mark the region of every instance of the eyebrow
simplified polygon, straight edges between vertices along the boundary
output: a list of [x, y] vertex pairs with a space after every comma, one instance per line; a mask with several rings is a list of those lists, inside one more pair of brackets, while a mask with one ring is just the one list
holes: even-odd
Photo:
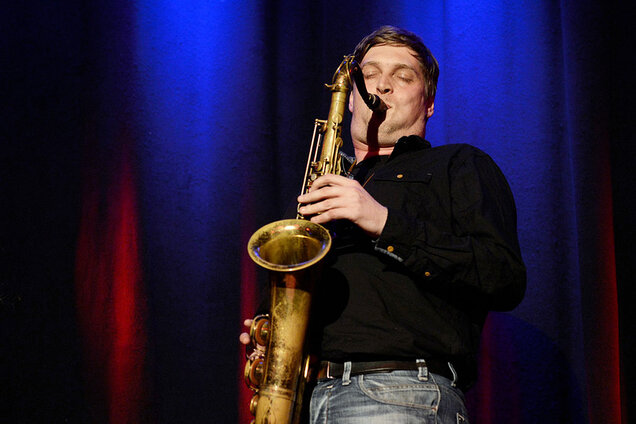
[[[403, 63], [399, 63], [393, 66], [392, 65], [392, 70], [394, 70], [407, 69], [412, 71], [419, 75], [418, 71], [413, 67], [407, 64]], [[368, 65], [371, 65], [379, 68], [381, 64], [381, 62], [375, 61], [367, 61], [369, 62], [365, 62], [360, 66], [363, 68]]]

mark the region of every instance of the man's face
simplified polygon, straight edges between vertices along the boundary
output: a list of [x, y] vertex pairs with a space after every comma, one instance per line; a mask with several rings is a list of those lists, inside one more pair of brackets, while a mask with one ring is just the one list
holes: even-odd
[[376, 114], [372, 121], [372, 112], [364, 103], [357, 90], [353, 90], [349, 103], [349, 108], [352, 113], [351, 134], [353, 140], [371, 146], [375, 144], [381, 147], [393, 146], [400, 137], [413, 134], [424, 136], [426, 121], [433, 113], [433, 101], [427, 101], [425, 80], [421, 66], [411, 50], [404, 46], [380, 45], [371, 48], [362, 59], [361, 66], [368, 93], [379, 95], [389, 108], [384, 116]]

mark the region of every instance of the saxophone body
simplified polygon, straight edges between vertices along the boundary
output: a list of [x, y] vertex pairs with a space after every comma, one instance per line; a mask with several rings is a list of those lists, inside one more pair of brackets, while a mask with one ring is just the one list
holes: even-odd
[[[256, 424], [298, 424], [301, 414], [304, 389], [310, 377], [309, 356], [306, 347], [313, 288], [320, 275], [321, 262], [331, 248], [332, 240], [329, 231], [322, 226], [308, 221], [298, 212], [296, 219], [280, 220], [264, 226], [254, 233], [248, 243], [248, 254], [258, 265], [269, 270], [271, 300], [269, 314], [255, 317], [250, 332], [253, 346], [245, 368], [245, 379], [247, 384], [255, 393], [249, 406]], [[346, 56], [334, 74], [331, 84], [326, 86], [333, 92], [327, 120], [315, 120], [314, 133], [305, 171], [301, 193], [305, 193], [319, 176], [329, 173], [341, 174], [340, 149], [343, 143], [341, 136], [342, 124], [348, 96], [354, 80], [368, 106], [373, 100], [380, 103], [379, 110], [385, 105], [375, 96], [369, 96], [364, 85], [360, 69], [352, 56]]]

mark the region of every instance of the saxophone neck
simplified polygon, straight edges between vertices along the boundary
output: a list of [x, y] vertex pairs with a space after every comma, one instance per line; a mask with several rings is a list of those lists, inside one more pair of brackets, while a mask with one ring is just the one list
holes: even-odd
[[[356, 87], [362, 98], [369, 108], [375, 112], [381, 113], [387, 109], [386, 105], [377, 95], [368, 94], [360, 66], [351, 54], [343, 58], [332, 78], [331, 84], [325, 84], [332, 94], [328, 117], [326, 120], [316, 120], [311, 144], [301, 190], [301, 194], [306, 193], [313, 182], [319, 177], [326, 174], [343, 174], [342, 163], [340, 159], [340, 150], [343, 144], [341, 133], [347, 102], [347, 98], [355, 82]], [[297, 218], [304, 218], [299, 212]]]

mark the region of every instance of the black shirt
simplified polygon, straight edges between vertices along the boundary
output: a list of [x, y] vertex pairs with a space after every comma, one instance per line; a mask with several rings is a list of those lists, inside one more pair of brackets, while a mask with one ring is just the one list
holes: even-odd
[[335, 223], [334, 245], [326, 261], [322, 281], [316, 288], [312, 328], [313, 346], [323, 360], [431, 359], [450, 361], [467, 377], [474, 375], [480, 334], [488, 310], [510, 310], [520, 302], [525, 291], [526, 273], [518, 243], [514, 199], [504, 176], [491, 158], [477, 148], [464, 144], [448, 145], [431, 148], [428, 142], [414, 135], [398, 140], [392, 155], [368, 158], [354, 168], [353, 175], [377, 201], [388, 208], [388, 217], [382, 233], [376, 241], [371, 239], [350, 223]]

